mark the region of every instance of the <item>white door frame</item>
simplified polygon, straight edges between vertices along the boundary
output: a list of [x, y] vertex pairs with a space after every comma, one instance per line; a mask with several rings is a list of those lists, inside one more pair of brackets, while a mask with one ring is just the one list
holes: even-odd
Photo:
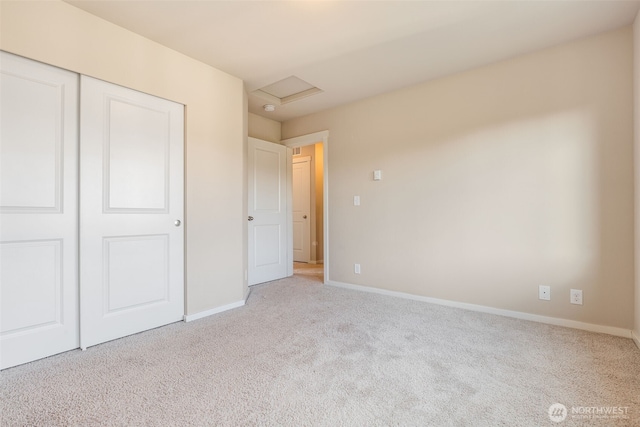
[[323, 251], [323, 259], [324, 281], [326, 285], [329, 281], [329, 227], [329, 208], [328, 199], [329, 189], [328, 150], [329, 130], [322, 131], [297, 137], [281, 140], [280, 143], [290, 148], [299, 147], [321, 143], [323, 144], [323, 236], [324, 240]]

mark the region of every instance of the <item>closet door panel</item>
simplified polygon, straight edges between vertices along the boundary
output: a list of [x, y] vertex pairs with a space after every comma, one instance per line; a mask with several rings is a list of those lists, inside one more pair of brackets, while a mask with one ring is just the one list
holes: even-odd
[[87, 77], [81, 76], [81, 211], [80, 215], [81, 281], [81, 344], [83, 348], [181, 320], [184, 314], [183, 189], [183, 106], [179, 104]]
[[78, 232], [77, 225], [78, 80], [76, 74], [0, 51], [0, 324], [0, 368], [6, 368], [79, 347], [77, 253]]

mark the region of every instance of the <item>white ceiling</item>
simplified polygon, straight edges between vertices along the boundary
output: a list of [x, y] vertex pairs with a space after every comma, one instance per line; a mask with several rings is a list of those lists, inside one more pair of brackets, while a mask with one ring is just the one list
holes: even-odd
[[[536, 50], [553, 45], [631, 24], [640, 8], [640, 1], [536, 1], [392, 1], [276, 1], [150, 0], [142, 1], [120, 0], [66, 0], [71, 4], [244, 80], [249, 96], [249, 111], [263, 116], [282, 121]], [[269, 102], [250, 93], [255, 90], [293, 75], [322, 89], [322, 93], [277, 107], [275, 112], [265, 113], [261, 107]]]

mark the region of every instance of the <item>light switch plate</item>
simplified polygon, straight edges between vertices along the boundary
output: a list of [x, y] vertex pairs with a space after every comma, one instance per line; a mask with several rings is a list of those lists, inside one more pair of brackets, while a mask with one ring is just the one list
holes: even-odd
[[542, 300], [549, 300], [551, 299], [550, 294], [550, 286], [545, 286], [541, 285], [540, 287], [539, 285], [539, 299]]

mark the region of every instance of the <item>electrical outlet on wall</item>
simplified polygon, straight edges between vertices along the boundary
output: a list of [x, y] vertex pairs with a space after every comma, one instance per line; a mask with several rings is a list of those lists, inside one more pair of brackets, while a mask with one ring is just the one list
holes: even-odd
[[354, 273], [357, 274], [361, 274], [361, 271], [360, 264], [356, 264], [358, 263], [354, 264]]
[[570, 300], [571, 304], [582, 305], [583, 305], [583, 297], [582, 290], [572, 289], [570, 291]]
[[549, 300], [551, 299], [550, 294], [550, 286], [545, 286], [541, 285], [540, 287], [539, 285], [539, 299], [542, 300]]

